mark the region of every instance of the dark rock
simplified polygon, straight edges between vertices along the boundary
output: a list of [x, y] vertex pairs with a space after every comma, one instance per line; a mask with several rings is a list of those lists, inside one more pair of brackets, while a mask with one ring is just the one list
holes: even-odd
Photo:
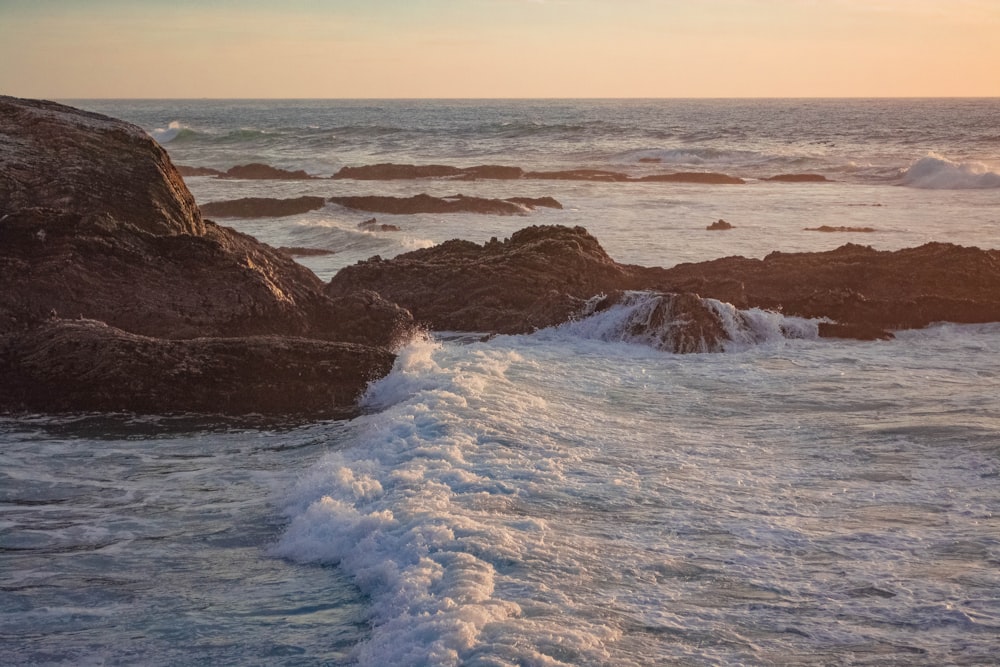
[[[414, 326], [405, 310], [361, 295], [330, 299], [317, 276], [281, 252], [233, 230], [203, 220], [196, 204], [162, 149], [139, 129], [122, 122], [51, 103], [1, 98], [0, 103], [0, 207], [0, 334], [2, 338], [0, 411], [27, 405], [39, 410], [132, 409], [166, 412], [190, 409], [216, 401], [212, 411], [256, 410], [249, 402], [257, 401], [261, 411], [288, 409], [295, 413], [311, 410], [313, 398], [296, 394], [291, 376], [248, 381], [241, 369], [223, 369], [228, 364], [245, 364], [255, 372], [270, 372], [269, 355], [297, 372], [313, 366], [348, 368], [345, 355], [355, 354], [357, 369], [344, 374], [341, 383], [325, 395], [339, 402], [362, 391], [369, 378], [385, 372], [392, 353], [369, 346], [393, 347]], [[169, 392], [150, 378], [125, 379], [138, 371], [150, 377], [162, 372], [185, 381]], [[99, 320], [109, 326], [74, 327], [52, 321], [52, 316]], [[85, 398], [93, 378], [103, 378], [99, 400]], [[204, 373], [173, 373], [176, 365], [204, 369]], [[151, 396], [135, 396], [136, 388], [150, 387]], [[364, 342], [367, 346], [337, 346], [332, 342]], [[125, 361], [130, 354], [138, 355], [134, 366]], [[226, 340], [185, 341], [196, 337]], [[352, 407], [338, 402], [330, 410]], [[104, 339], [104, 344], [77, 343]], [[247, 391], [235, 385], [249, 382]]]
[[252, 164], [234, 166], [219, 177], [235, 179], [260, 180], [308, 180], [316, 178], [303, 170], [290, 171], [259, 163], [250, 163]]
[[426, 194], [421, 194], [408, 197], [374, 196], [347, 196], [330, 198], [330, 202], [356, 210], [383, 214], [454, 213], [466, 212], [484, 214], [510, 215], [525, 214], [525, 207], [509, 201], [457, 195], [445, 198], [434, 197]]
[[719, 220], [711, 224], [706, 227], [707, 230], [729, 230], [733, 228], [733, 225], [722, 219]]
[[418, 322], [437, 330], [522, 333], [564, 322], [582, 307], [586, 299], [609, 290], [609, 286], [631, 289], [633, 271], [639, 268], [619, 264], [610, 259], [595, 238], [580, 227], [534, 226], [520, 230], [503, 242], [493, 240], [483, 245], [461, 240], [452, 240], [435, 247], [406, 253], [389, 260], [363, 262], [343, 269], [334, 276], [327, 288], [329, 295], [347, 294], [362, 289], [371, 289], [412, 312]]
[[205, 167], [198, 167], [179, 165], [175, 165], [178, 172], [184, 177], [211, 176], [221, 176], [225, 173], [216, 169]]
[[408, 180], [426, 178], [437, 178], [458, 176], [462, 174], [463, 170], [455, 167], [440, 165], [426, 165], [422, 166], [386, 163], [354, 167], [343, 167], [331, 178], [338, 179], [371, 180]]
[[745, 184], [743, 179], [719, 173], [707, 172], [679, 172], [677, 173], [650, 175], [635, 179], [640, 182], [664, 182], [681, 183], [704, 184]]
[[322, 256], [334, 254], [336, 251], [320, 248], [298, 247], [292, 247], [282, 246], [277, 249], [291, 256]]
[[890, 340], [895, 337], [892, 333], [876, 325], [870, 325], [866, 323], [849, 323], [845, 324], [828, 322], [819, 322], [818, 327], [818, 333], [821, 338], [838, 338], [862, 340]]
[[267, 198], [245, 198], [234, 200], [211, 202], [201, 205], [202, 215], [224, 218], [242, 218], [281, 217], [301, 214], [322, 208], [326, 202], [323, 197], [313, 196], [303, 196], [296, 198], [285, 199]]
[[653, 164], [657, 164], [662, 163], [662, 159], [655, 157], [643, 157], [638, 160], [639, 163]]
[[780, 174], [763, 179], [763, 180], [775, 182], [790, 182], [794, 183], [811, 182], [829, 182], [829, 180], [826, 176], [818, 174], [806, 174]]
[[376, 218], [371, 218], [371, 219], [363, 221], [356, 226], [360, 229], [366, 231], [396, 232], [401, 231], [401, 228], [392, 224], [378, 223]]
[[823, 225], [815, 228], [804, 228], [804, 231], [813, 231], [829, 233], [848, 232], [870, 233], [877, 231], [871, 227], [830, 226], [826, 225]]
[[0, 335], [0, 366], [5, 380], [0, 384], [0, 404], [5, 410], [58, 412], [95, 411], [126, 411], [157, 414], [188, 412], [237, 415], [296, 415], [328, 418], [353, 416], [357, 399], [370, 381], [391, 371], [394, 355], [386, 350], [361, 345], [276, 336], [171, 340], [134, 335], [93, 320], [55, 320], [25, 331]]
[[97, 114], [75, 110], [55, 103], [0, 96], [0, 217], [32, 208], [43, 207], [60, 210], [69, 217], [115, 225], [126, 224], [155, 235], [204, 234], [205, 230], [198, 207], [163, 149], [140, 128]]

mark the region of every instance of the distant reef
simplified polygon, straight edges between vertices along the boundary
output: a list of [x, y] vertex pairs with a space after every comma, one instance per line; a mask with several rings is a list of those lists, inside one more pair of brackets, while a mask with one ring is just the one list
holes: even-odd
[[[818, 319], [821, 336], [873, 339], [892, 337], [892, 331], [943, 321], [964, 323], [1000, 321], [1000, 252], [936, 243], [890, 252], [853, 244], [819, 253], [772, 253], [762, 259], [731, 257], [664, 269], [618, 263], [584, 227], [531, 226], [483, 244], [454, 240], [385, 260], [375, 257], [342, 269], [326, 284], [290, 256], [337, 249], [274, 248], [206, 219], [185, 184], [164, 150], [137, 126], [49, 102], [0, 97], [0, 406], [0, 412], [118, 411], [163, 414], [192, 412], [308, 419], [351, 416], [367, 383], [390, 372], [397, 348], [421, 329], [517, 334], [555, 325], [611, 308], [635, 306], [635, 292], [647, 292], [649, 309], [627, 324], [629, 335], [673, 352], [723, 350], [727, 331], [718, 302]], [[410, 198], [336, 198], [338, 204], [407, 211], [461, 207], [497, 212], [559, 205], [549, 198], [498, 200], [420, 195]], [[250, 208], [325, 205], [323, 198], [227, 203]], [[604, 179], [605, 173], [572, 171], [570, 178]], [[364, 228], [391, 231], [372, 219]]]

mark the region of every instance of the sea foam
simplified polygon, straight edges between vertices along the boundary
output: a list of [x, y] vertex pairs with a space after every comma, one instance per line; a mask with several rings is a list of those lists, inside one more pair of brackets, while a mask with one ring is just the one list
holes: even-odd
[[956, 162], [935, 153], [931, 153], [918, 160], [902, 173], [902, 183], [907, 186], [926, 189], [977, 189], [1000, 188], [1000, 172], [991, 169], [981, 162]]

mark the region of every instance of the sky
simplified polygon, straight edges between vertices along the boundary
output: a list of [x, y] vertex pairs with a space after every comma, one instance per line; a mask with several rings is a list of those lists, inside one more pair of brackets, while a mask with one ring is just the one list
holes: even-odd
[[49, 99], [114, 98], [443, 98], [909, 97], [1000, 96], [1000, 0], [272, 0], [0, 0], [0, 94]]

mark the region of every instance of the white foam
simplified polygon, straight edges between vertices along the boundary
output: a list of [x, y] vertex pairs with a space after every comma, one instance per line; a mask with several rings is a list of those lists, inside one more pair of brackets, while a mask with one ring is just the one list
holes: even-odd
[[[490, 438], [493, 419], [518, 421], [542, 404], [516, 387], [505, 377], [510, 364], [523, 362], [516, 350], [478, 350], [465, 346], [446, 346], [426, 339], [416, 341], [400, 353], [394, 372], [371, 387], [363, 404], [383, 411], [360, 419], [363, 429], [356, 440], [340, 451], [330, 453], [304, 477], [288, 497], [286, 510], [291, 522], [275, 550], [276, 555], [301, 563], [335, 564], [351, 575], [361, 591], [372, 601], [372, 638], [356, 649], [356, 660], [365, 665], [465, 665], [486, 645], [535, 631], [524, 628], [520, 604], [498, 589], [499, 569], [542, 557], [547, 529], [545, 521], [515, 512], [520, 487], [545, 486], [558, 478], [558, 466], [521, 458]], [[538, 652], [537, 640], [505, 648], [514, 664], [561, 664]], [[601, 645], [584, 628], [579, 633], [583, 644]], [[554, 635], [553, 627], [541, 630]]]
[[152, 137], [158, 142], [162, 144], [170, 142], [178, 136], [184, 129], [189, 129], [178, 121], [171, 121], [166, 128], [156, 128], [151, 133]]
[[907, 186], [926, 189], [981, 189], [1000, 188], [1000, 172], [990, 169], [986, 164], [979, 162], [956, 162], [935, 153], [931, 153], [918, 160], [902, 173], [902, 183]]
[[[576, 336], [611, 342], [622, 342], [646, 345], [655, 349], [672, 350], [679, 345], [687, 322], [673, 313], [672, 302], [675, 295], [636, 291], [626, 293], [622, 300], [614, 306], [562, 326], [561, 330]], [[718, 345], [713, 341], [702, 339], [693, 351], [699, 352], [738, 351], [757, 345], [793, 339], [814, 339], [818, 337], [818, 322], [758, 309], [739, 310], [730, 304], [713, 299], [701, 299], [702, 304], [718, 317], [727, 338]], [[598, 304], [596, 299], [590, 303], [591, 309]]]

